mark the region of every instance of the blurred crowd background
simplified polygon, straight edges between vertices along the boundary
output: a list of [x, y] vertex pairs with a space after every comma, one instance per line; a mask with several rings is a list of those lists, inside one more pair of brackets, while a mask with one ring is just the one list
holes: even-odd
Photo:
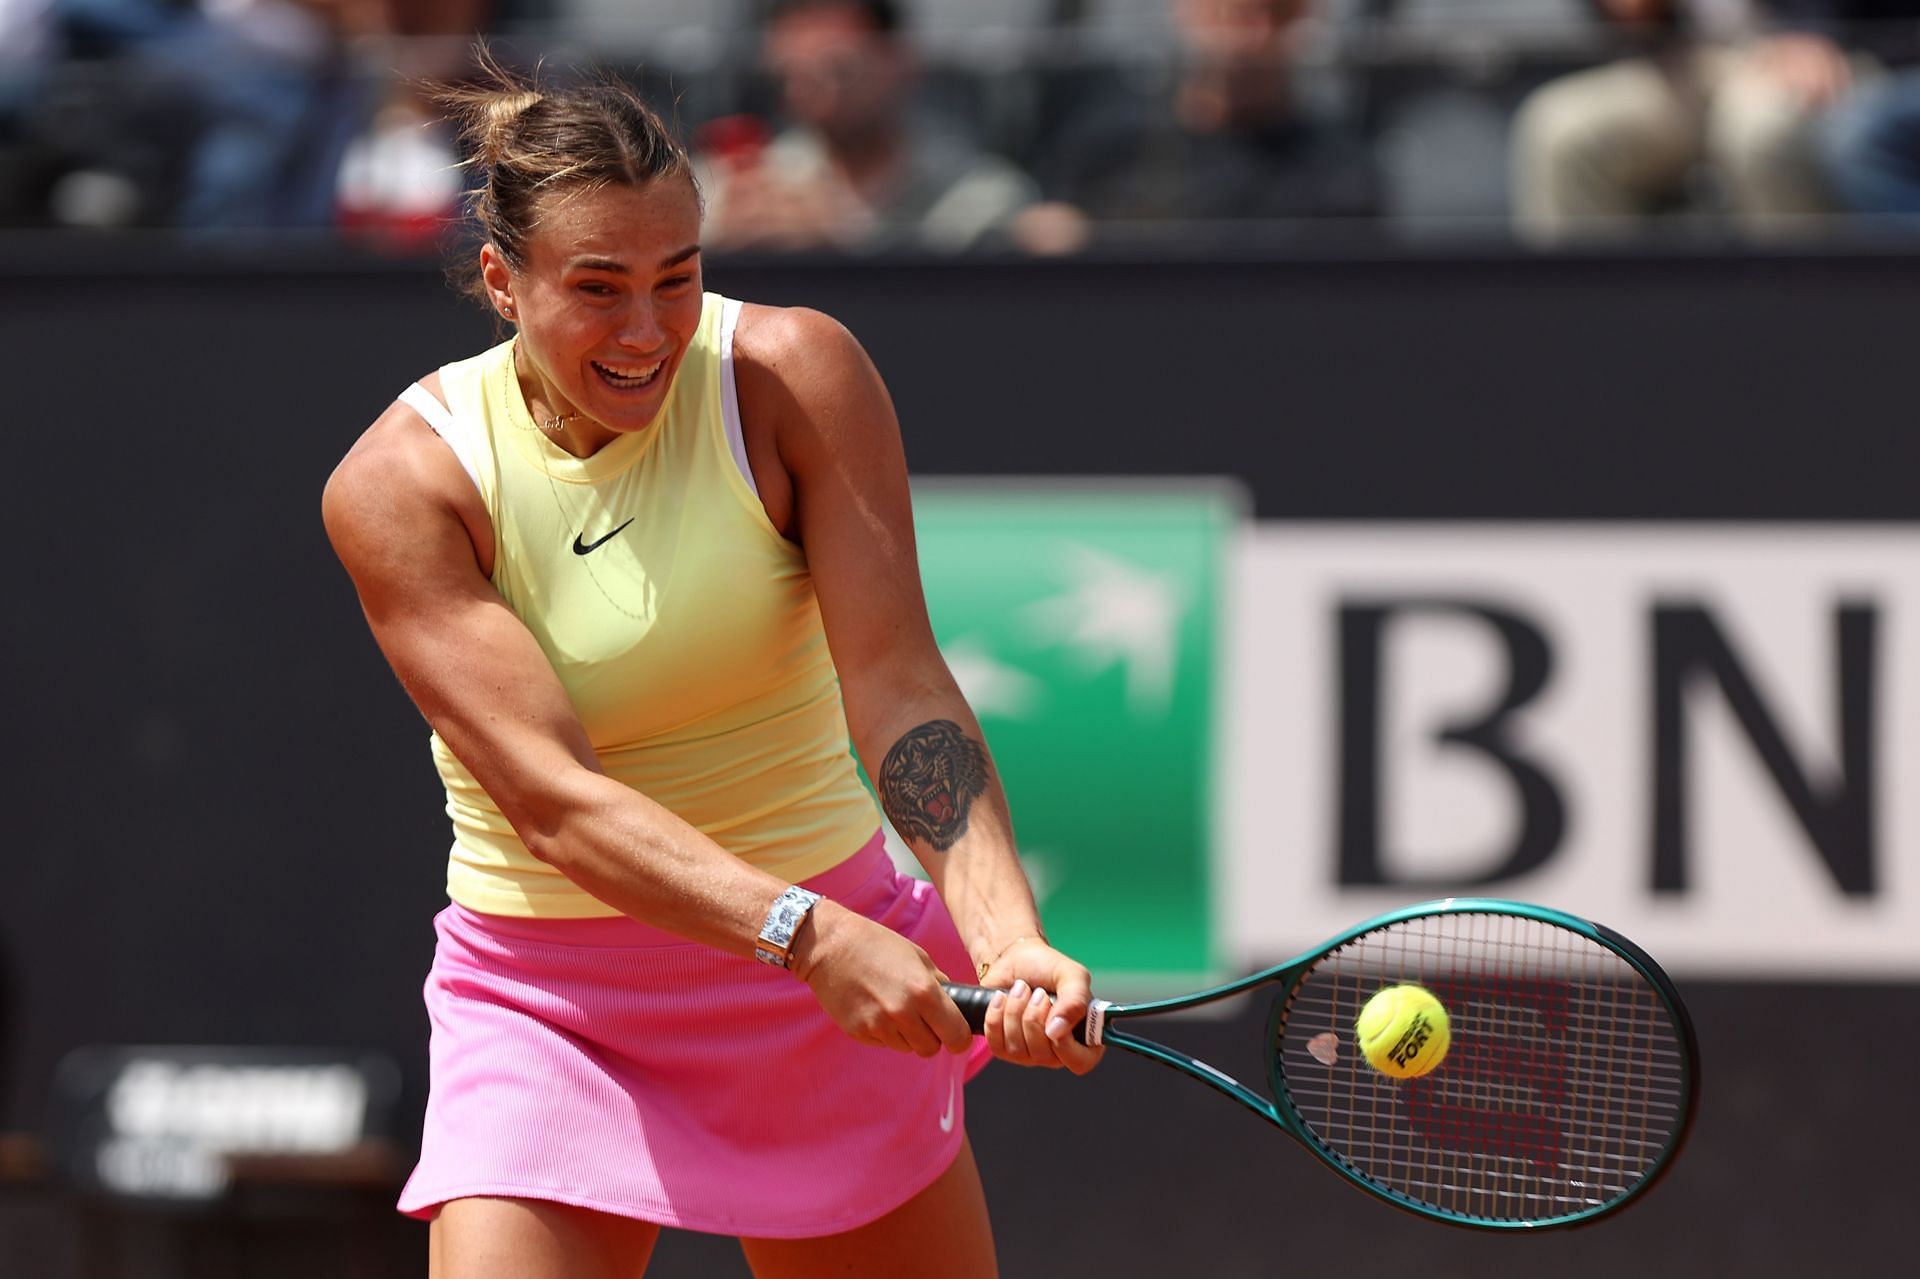
[[1069, 254], [1126, 245], [1310, 246], [1366, 239], [1495, 238], [1549, 246], [1657, 238], [1881, 243], [1920, 235], [1920, 0], [0, 0], [0, 227], [348, 237], [396, 254], [430, 251], [457, 214], [463, 182], [455, 143], [437, 117], [429, 86], [471, 74], [477, 34], [509, 65], [630, 78], [678, 123], [699, 154], [712, 248], [764, 252]]

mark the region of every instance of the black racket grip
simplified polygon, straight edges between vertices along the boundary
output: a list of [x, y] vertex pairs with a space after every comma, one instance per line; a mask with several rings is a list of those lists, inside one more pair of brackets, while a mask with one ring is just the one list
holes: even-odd
[[[983, 1032], [988, 1008], [994, 996], [1003, 992], [996, 988], [954, 983], [944, 983], [943, 988], [958, 1007], [970, 1028], [977, 1036]], [[1073, 1029], [1073, 1037], [1082, 1044], [1087, 1043], [1087, 1022], [1082, 1018]]]

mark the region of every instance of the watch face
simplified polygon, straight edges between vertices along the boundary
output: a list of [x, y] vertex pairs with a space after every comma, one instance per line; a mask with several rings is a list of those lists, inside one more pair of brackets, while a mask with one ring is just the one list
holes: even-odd
[[791, 889], [775, 901], [762, 934], [762, 939], [772, 944], [784, 947], [791, 944], [793, 934], [812, 906], [819, 899], [813, 894]]

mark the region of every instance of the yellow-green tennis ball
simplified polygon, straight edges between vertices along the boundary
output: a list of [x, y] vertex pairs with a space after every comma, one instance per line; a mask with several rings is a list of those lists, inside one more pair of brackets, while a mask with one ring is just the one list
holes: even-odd
[[1399, 1079], [1414, 1078], [1428, 1074], [1440, 1065], [1450, 1045], [1450, 1022], [1445, 1007], [1431, 992], [1417, 985], [1405, 984], [1384, 988], [1369, 999], [1356, 1020], [1355, 1029], [1359, 1049], [1371, 1065], [1385, 1075]]

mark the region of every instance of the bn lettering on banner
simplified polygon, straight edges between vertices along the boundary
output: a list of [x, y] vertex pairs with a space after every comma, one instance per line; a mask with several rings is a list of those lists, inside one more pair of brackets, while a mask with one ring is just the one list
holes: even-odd
[[1904, 782], [1920, 762], [1920, 650], [1911, 619], [1920, 602], [1920, 533], [1896, 526], [1374, 525], [1262, 524], [1249, 528], [1235, 557], [1220, 756], [1229, 772], [1217, 905], [1228, 947], [1243, 963], [1289, 953], [1337, 924], [1422, 897], [1470, 893], [1538, 900], [1621, 927], [1681, 971], [1733, 975], [1913, 976], [1920, 967], [1920, 792]]

